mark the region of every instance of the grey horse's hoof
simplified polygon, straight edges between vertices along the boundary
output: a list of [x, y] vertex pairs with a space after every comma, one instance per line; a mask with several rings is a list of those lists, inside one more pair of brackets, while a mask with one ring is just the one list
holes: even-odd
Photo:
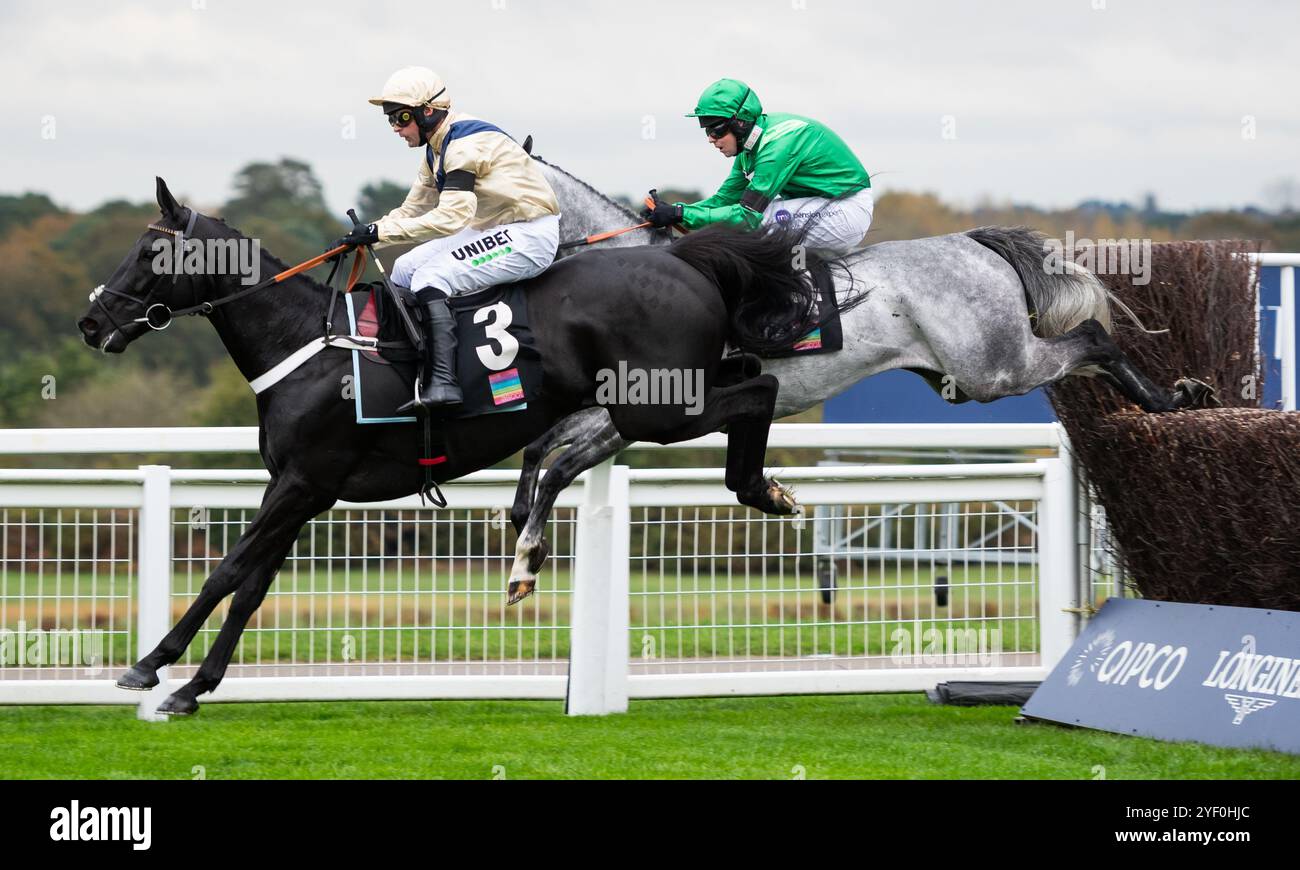
[[132, 667], [115, 682], [118, 688], [134, 691], [146, 691], [158, 685], [159, 679], [155, 670], [144, 670], [137, 665]]
[[199, 706], [198, 702], [194, 699], [175, 693], [170, 696], [157, 708], [157, 712], [168, 716], [187, 716], [195, 714], [198, 710]]
[[538, 573], [549, 554], [549, 544], [543, 535], [539, 540], [537, 545], [530, 555], [528, 565], [528, 571], [533, 574]]
[[538, 580], [537, 576], [533, 574], [526, 574], [518, 578], [512, 577], [509, 582], [507, 590], [508, 594], [507, 606], [512, 606], [533, 594]]
[[1195, 378], [1183, 378], [1176, 382], [1174, 390], [1179, 409], [1205, 409], [1223, 406], [1214, 389], [1208, 384]]

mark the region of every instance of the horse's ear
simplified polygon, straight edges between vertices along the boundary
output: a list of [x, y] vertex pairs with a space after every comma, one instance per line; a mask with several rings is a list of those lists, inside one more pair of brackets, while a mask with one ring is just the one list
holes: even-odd
[[181, 207], [177, 202], [170, 192], [165, 181], [160, 177], [156, 177], [156, 187], [157, 201], [163, 216], [168, 217], [179, 215]]

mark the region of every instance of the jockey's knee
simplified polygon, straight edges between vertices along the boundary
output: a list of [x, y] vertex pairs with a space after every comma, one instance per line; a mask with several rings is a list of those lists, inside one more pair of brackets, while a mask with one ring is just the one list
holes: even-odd
[[453, 294], [449, 291], [441, 288], [432, 284], [427, 283], [414, 290], [414, 294], [418, 302], [423, 305], [443, 299], [449, 299]]
[[447, 298], [453, 296], [457, 292], [454, 288], [453, 277], [447, 274], [445, 268], [438, 268], [437, 264], [429, 264], [415, 270], [410, 279], [410, 288], [422, 300], [436, 296]]
[[417, 249], [413, 249], [395, 259], [391, 272], [390, 281], [395, 285], [407, 289], [412, 289], [412, 280], [414, 273], [420, 264], [414, 255]]

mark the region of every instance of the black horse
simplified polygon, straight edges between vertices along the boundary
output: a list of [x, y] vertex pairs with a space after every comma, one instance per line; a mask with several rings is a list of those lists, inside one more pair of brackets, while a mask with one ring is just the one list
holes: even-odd
[[[544, 437], [556, 421], [594, 404], [601, 370], [664, 369], [703, 373], [704, 406], [625, 404], [607, 406], [623, 439], [666, 443], [689, 439], [727, 427], [726, 483], [742, 503], [770, 513], [791, 513], [794, 498], [761, 470], [777, 391], [776, 378], [722, 362], [725, 341], [739, 338], [752, 347], [795, 338], [815, 326], [815, 292], [792, 265], [791, 238], [780, 233], [744, 233], [720, 229], [695, 234], [671, 246], [594, 251], [559, 263], [527, 284], [531, 327], [544, 364], [541, 397], [517, 413], [439, 422], [446, 462], [436, 467], [436, 481], [451, 480], [499, 462]], [[123, 688], [142, 690], [158, 685], [157, 668], [176, 662], [220, 600], [234, 592], [228, 616], [196, 675], [159, 707], [164, 714], [195, 713], [197, 696], [219, 685], [239, 638], [305, 524], [340, 500], [359, 502], [391, 499], [418, 492], [423, 484], [420, 426], [355, 426], [353, 403], [342, 399], [341, 383], [352, 372], [350, 354], [327, 348], [257, 397], [260, 454], [271, 478], [260, 509], [243, 535], [204, 584], [190, 608], [164, 639], [117, 682]], [[155, 274], [155, 242], [185, 231], [191, 240], [244, 238], [223, 222], [180, 206], [159, 178], [156, 192], [162, 220], [145, 231], [105, 285], [91, 294], [92, 305], [77, 325], [89, 346], [119, 354], [135, 339], [169, 320], [171, 310], [201, 306], [242, 374], [251, 382], [320, 334], [330, 290], [302, 274], [207, 310], [203, 305], [243, 291], [238, 276]], [[506, 587], [511, 605], [531, 593], [547, 550], [539, 529], [519, 528], [521, 556]], [[566, 484], [613, 449], [598, 442], [559, 460], [550, 475]], [[279, 273], [285, 265], [263, 251], [263, 274]], [[332, 322], [348, 322], [340, 307]]]

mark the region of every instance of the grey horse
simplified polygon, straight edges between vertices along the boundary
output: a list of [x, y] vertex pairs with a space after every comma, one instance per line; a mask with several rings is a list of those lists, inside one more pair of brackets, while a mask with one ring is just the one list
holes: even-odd
[[[1102, 376], [1148, 413], [1204, 406], [1215, 402], [1212, 389], [1198, 380], [1181, 379], [1169, 390], [1158, 387], [1137, 370], [1111, 339], [1110, 294], [1092, 273], [1066, 260], [1049, 270], [1042, 236], [1023, 228], [986, 227], [956, 234], [873, 245], [839, 259], [834, 268], [837, 297], [866, 293], [866, 298], [842, 316], [843, 349], [837, 353], [762, 361], [762, 371], [779, 379], [775, 417], [802, 412], [872, 375], [900, 368], [919, 374], [949, 402], [990, 401], [1027, 392], [1070, 375]], [[526, 449], [511, 522], [519, 533], [516, 564], [539, 567], [547, 552], [542, 533], [556, 497], [577, 475], [629, 446], [602, 406], [582, 410], [563, 419]], [[638, 216], [567, 172], [541, 161], [562, 208], [561, 238], [574, 239], [639, 222]], [[639, 229], [599, 245], [666, 244], [665, 233]], [[538, 487], [542, 464], [551, 452], [567, 445], [569, 449]]]

